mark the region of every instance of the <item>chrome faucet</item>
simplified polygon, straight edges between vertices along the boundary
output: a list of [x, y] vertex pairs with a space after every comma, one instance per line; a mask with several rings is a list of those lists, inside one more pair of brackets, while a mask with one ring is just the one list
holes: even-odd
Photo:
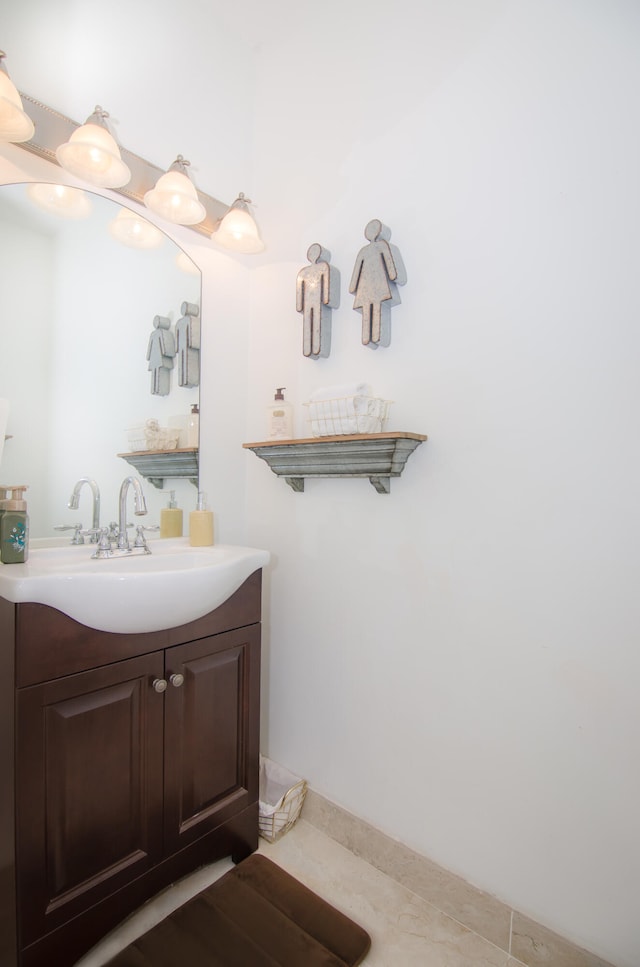
[[95, 544], [98, 540], [98, 533], [100, 526], [99, 522], [100, 512], [100, 492], [96, 481], [87, 477], [82, 477], [76, 483], [68, 503], [68, 509], [78, 510], [79, 506], [79, 498], [82, 487], [86, 482], [92, 491], [93, 505], [93, 516], [92, 529], [94, 532], [91, 536], [91, 542]]
[[130, 484], [134, 489], [135, 516], [147, 515], [147, 508], [145, 498], [140, 481], [136, 477], [130, 476], [124, 479], [121, 486], [119, 496], [119, 518], [117, 546], [119, 550], [129, 550], [130, 547], [127, 535], [126, 504], [127, 494]]

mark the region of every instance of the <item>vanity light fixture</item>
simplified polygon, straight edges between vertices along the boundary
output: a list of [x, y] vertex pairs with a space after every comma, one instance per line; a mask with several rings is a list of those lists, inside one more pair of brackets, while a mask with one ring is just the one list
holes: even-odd
[[155, 213], [174, 223], [184, 225], [194, 225], [202, 221], [206, 215], [206, 210], [199, 200], [196, 189], [189, 176], [187, 170], [190, 162], [184, 159], [182, 155], [178, 155], [175, 161], [166, 172], [157, 181], [154, 188], [144, 194], [144, 204]]
[[[166, 220], [186, 227], [224, 247], [240, 253], [255, 253], [263, 251], [264, 245], [248, 207], [252, 203], [241, 193], [231, 206], [196, 189], [187, 172], [188, 163], [180, 155], [166, 172], [144, 159], [116, 144], [106, 123], [107, 114], [99, 107], [84, 125], [80, 125], [22, 91], [17, 92], [35, 129], [34, 137], [17, 145], [23, 149], [50, 162], [58, 163], [67, 170], [100, 188], [111, 188], [125, 199], [144, 205]], [[117, 186], [113, 181], [100, 180], [95, 170], [80, 169], [65, 155], [83, 154], [90, 159], [92, 152], [95, 159], [106, 162], [110, 160], [120, 173]], [[0, 53], [0, 141], [2, 137], [3, 99], [1, 80], [5, 76]], [[85, 131], [94, 141], [87, 141]], [[165, 194], [168, 179], [170, 188]], [[188, 215], [181, 213], [186, 207]]]
[[5, 53], [0, 50], [0, 141], [16, 143], [28, 141], [32, 138], [35, 132], [35, 127], [30, 117], [25, 113], [20, 95], [10, 78], [4, 61]]
[[126, 185], [132, 176], [128, 167], [122, 160], [119, 148], [107, 125], [108, 112], [104, 111], [99, 105], [87, 121], [72, 133], [68, 141], [58, 147], [55, 153], [57, 159], [62, 168], [97, 187], [116, 188]]
[[228, 249], [247, 254], [253, 254], [263, 251], [265, 246], [260, 236], [257, 225], [249, 209], [250, 199], [245, 198], [244, 192], [240, 193], [221, 220], [212, 235], [212, 240]]
[[147, 220], [139, 216], [130, 209], [122, 207], [116, 217], [109, 224], [109, 232], [114, 239], [132, 248], [145, 249], [156, 249], [164, 242], [164, 236], [162, 232]]
[[27, 194], [37, 207], [48, 212], [64, 218], [79, 220], [88, 217], [92, 209], [91, 203], [86, 193], [82, 190], [59, 184], [41, 183], [32, 183], [27, 186]]

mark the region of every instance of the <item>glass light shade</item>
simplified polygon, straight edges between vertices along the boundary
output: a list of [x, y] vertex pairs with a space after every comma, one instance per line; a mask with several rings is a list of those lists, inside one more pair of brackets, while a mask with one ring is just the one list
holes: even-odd
[[127, 208], [121, 208], [115, 219], [109, 223], [109, 231], [113, 238], [130, 247], [144, 249], [151, 249], [159, 247], [164, 241], [164, 234], [148, 221]]
[[34, 127], [33, 123], [24, 110], [21, 98], [15, 86], [4, 69], [0, 68], [0, 141], [19, 143], [30, 140], [34, 135]]
[[80, 189], [58, 184], [34, 183], [27, 186], [27, 194], [37, 207], [61, 217], [78, 220], [88, 217], [92, 209], [91, 203], [85, 192]]
[[223, 218], [217, 230], [211, 237], [214, 241], [228, 249], [247, 254], [252, 254], [263, 251], [265, 247], [260, 237], [256, 223], [246, 207], [246, 203], [242, 201], [242, 207], [232, 207]]
[[[203, 221], [206, 216], [206, 210], [199, 200], [196, 189], [185, 171], [173, 167], [159, 178], [154, 188], [144, 194], [144, 204], [157, 214], [166, 219], [177, 224], [188, 225], [193, 225]], [[185, 163], [180, 160], [175, 165], [181, 166]]]
[[131, 178], [130, 170], [121, 158], [119, 148], [110, 132], [100, 124], [94, 123], [90, 120], [74, 131], [67, 142], [59, 146], [56, 151], [56, 158], [64, 169], [98, 187], [115, 188], [125, 186]]
[[195, 275], [199, 275], [200, 271], [196, 264], [187, 256], [185, 252], [180, 251], [176, 258], [176, 266], [187, 274]]

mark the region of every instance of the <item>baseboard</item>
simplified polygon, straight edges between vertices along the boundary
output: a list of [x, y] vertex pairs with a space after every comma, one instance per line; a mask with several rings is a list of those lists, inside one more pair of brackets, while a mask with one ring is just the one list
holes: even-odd
[[312, 825], [446, 914], [497, 946], [528, 967], [615, 967], [514, 910], [489, 894], [482, 891], [388, 836], [309, 788], [301, 816]]

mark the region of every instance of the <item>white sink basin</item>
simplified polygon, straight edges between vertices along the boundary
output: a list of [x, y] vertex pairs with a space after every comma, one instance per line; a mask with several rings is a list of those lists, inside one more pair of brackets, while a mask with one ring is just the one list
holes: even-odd
[[219, 606], [237, 590], [248, 576], [268, 563], [270, 556], [266, 550], [228, 545], [216, 545], [209, 547], [190, 547], [187, 537], [149, 541], [152, 553], [148, 555], [137, 553], [105, 559], [91, 559], [94, 545], [30, 547], [28, 562], [22, 564], [0, 565], [0, 596], [14, 603], [33, 602], [48, 605], [65, 613], [82, 624], [99, 630], [121, 633], [137, 633], [155, 631], [178, 626], [200, 617]]

